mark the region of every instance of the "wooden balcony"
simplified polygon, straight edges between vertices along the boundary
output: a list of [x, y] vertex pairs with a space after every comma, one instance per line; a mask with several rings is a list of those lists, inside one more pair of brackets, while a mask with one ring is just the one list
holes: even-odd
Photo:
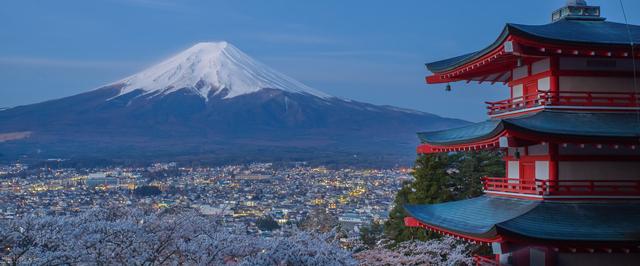
[[495, 257], [489, 256], [474, 255], [473, 260], [476, 266], [495, 266], [499, 265], [499, 262], [495, 260], [497, 259]]
[[542, 106], [564, 106], [587, 107], [609, 107], [622, 108], [640, 107], [640, 94], [636, 93], [610, 92], [594, 92], [572, 91], [551, 92], [547, 91], [539, 91], [536, 93], [494, 102], [486, 102], [489, 115], [495, 115], [519, 110]]
[[609, 197], [640, 197], [640, 180], [542, 180], [538, 179], [532, 180], [523, 180], [515, 178], [487, 177], [482, 179], [484, 192], [502, 192], [543, 196], [571, 196], [582, 197], [586, 196]]

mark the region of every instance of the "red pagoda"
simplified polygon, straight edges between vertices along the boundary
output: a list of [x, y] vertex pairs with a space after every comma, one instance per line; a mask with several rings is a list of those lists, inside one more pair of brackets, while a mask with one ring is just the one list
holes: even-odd
[[406, 226], [419, 227], [472, 242], [490, 245], [494, 255], [487, 257], [475, 256], [478, 265], [640, 265], [640, 94], [638, 81], [640, 26], [609, 22], [600, 16], [600, 8], [579, 0], [574, 0], [552, 13], [552, 23], [544, 25], [507, 24], [495, 42], [482, 50], [425, 65], [433, 74], [425, 78], [428, 84], [447, 83], [461, 81], [489, 84], [501, 83], [508, 86], [510, 98], [487, 104], [489, 119], [483, 122], [443, 131], [418, 133], [421, 141], [418, 153], [435, 153], [489, 149], [502, 149], [504, 156], [507, 177], [486, 177], [482, 180], [485, 194], [476, 198], [438, 204], [404, 206], [409, 215], [405, 220]]

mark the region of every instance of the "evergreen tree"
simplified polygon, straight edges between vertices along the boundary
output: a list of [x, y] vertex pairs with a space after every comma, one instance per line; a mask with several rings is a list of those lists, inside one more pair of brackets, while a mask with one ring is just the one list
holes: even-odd
[[431, 204], [450, 200], [451, 196], [451, 191], [448, 186], [449, 177], [447, 172], [450, 162], [450, 155], [446, 154], [428, 154], [426, 155], [419, 155], [414, 167], [413, 177], [416, 179], [412, 182], [406, 182], [396, 196], [394, 203], [394, 207], [390, 213], [389, 218], [385, 224], [385, 233], [387, 237], [397, 243], [411, 239], [426, 240], [434, 236], [428, 231], [420, 228], [406, 227], [403, 220], [407, 216], [403, 208], [405, 204]]
[[280, 228], [279, 224], [270, 216], [265, 216], [256, 220], [256, 226], [262, 231], [271, 231], [276, 230]]
[[413, 174], [415, 180], [411, 185], [411, 192], [408, 196], [409, 204], [430, 204], [443, 202], [451, 200], [453, 195], [450, 172], [451, 170], [453, 156], [443, 153], [439, 154], [434, 154], [420, 155], [416, 162]]
[[383, 224], [381, 224], [377, 222], [372, 222], [369, 226], [365, 226], [360, 229], [360, 241], [361, 239], [363, 245], [367, 246], [368, 248], [372, 248], [376, 246], [377, 242], [382, 239], [383, 233]]
[[454, 197], [456, 200], [476, 197], [482, 194], [482, 186], [481, 179], [484, 177], [496, 177], [505, 175], [505, 165], [501, 155], [498, 151], [470, 151], [472, 152], [458, 153], [459, 157], [453, 165], [453, 167], [459, 171], [453, 175], [456, 186], [454, 190]]
[[498, 151], [482, 151], [477, 152], [444, 153], [420, 155], [417, 159], [414, 168], [413, 176], [415, 180], [411, 182], [406, 182], [398, 192], [394, 201], [394, 207], [389, 214], [389, 218], [385, 224], [385, 233], [387, 237], [397, 243], [415, 239], [424, 240], [431, 239], [438, 236], [423, 229], [404, 226], [404, 219], [407, 215], [404, 210], [404, 204], [432, 204], [475, 197], [482, 194], [481, 178], [485, 176], [504, 176], [504, 164]]

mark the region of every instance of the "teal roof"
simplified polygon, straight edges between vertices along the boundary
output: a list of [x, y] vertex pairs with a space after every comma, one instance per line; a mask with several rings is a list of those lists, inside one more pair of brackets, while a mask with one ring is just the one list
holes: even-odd
[[528, 200], [490, 196], [482, 196], [466, 200], [428, 205], [406, 205], [405, 209], [409, 215], [423, 223], [469, 236], [485, 238], [492, 238], [504, 234], [513, 234], [539, 240], [553, 240], [613, 242], [640, 242], [640, 202], [636, 201], [628, 202], [565, 202]]
[[566, 43], [588, 45], [606, 45], [619, 46], [624, 45], [629, 46], [632, 39], [635, 44], [640, 43], [640, 26], [636, 25], [629, 25], [628, 32], [626, 24], [605, 21], [598, 19], [589, 20], [570, 18], [565, 18], [549, 24], [541, 25], [533, 25], [507, 24], [500, 35], [494, 43], [483, 49], [475, 52], [455, 57], [426, 64], [428, 70], [435, 73], [450, 70], [476, 59], [499, 46], [510, 35], [517, 35], [554, 43]]
[[630, 25], [627, 32], [627, 24], [597, 20], [566, 19], [562, 19], [556, 22], [544, 25], [532, 25], [508, 24], [510, 31], [524, 34], [554, 42], [606, 45], [630, 45], [631, 39], [635, 43], [640, 42], [640, 26], [636, 25]]
[[588, 203], [573, 203], [546, 201], [541, 203], [530, 211], [513, 219], [497, 224], [498, 231], [502, 230], [513, 233], [533, 238], [553, 240], [596, 241], [640, 241], [640, 202], [632, 203], [628, 202]]
[[534, 114], [502, 119], [493, 119], [459, 128], [437, 131], [417, 133], [421, 142], [436, 145], [447, 145], [469, 143], [479, 140], [486, 139], [496, 136], [505, 129], [511, 129], [521, 131], [528, 131], [537, 133], [575, 137], [617, 139], [636, 139], [640, 137], [640, 117], [635, 113], [576, 112], [560, 111], [542, 111]]
[[438, 131], [424, 132], [417, 133], [422, 143], [452, 144], [458, 143], [471, 142], [475, 140], [482, 139], [499, 134], [502, 129], [501, 123], [502, 120], [494, 119], [461, 127]]
[[536, 206], [539, 202], [525, 200], [506, 198], [499, 198], [487, 196], [483, 196], [465, 200], [428, 205], [406, 205], [405, 210], [413, 217], [424, 223], [443, 228], [462, 234], [491, 238], [496, 234], [494, 226], [499, 223], [507, 221], [513, 218], [524, 214]]

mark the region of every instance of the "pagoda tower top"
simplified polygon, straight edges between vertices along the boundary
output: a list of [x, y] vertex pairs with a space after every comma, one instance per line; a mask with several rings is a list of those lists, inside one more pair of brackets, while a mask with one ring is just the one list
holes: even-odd
[[563, 19], [592, 20], [605, 20], [605, 18], [600, 16], [600, 6], [589, 6], [585, 0], [568, 0], [565, 6], [556, 10], [552, 14], [552, 22], [553, 22]]

